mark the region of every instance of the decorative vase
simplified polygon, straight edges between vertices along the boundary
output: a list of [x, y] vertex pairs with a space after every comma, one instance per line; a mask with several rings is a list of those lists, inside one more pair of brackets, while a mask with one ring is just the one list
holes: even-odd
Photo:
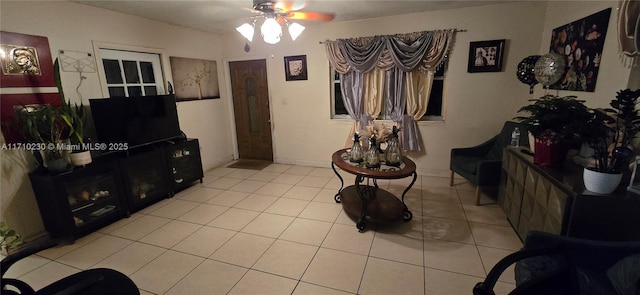
[[619, 185], [623, 175], [623, 173], [613, 174], [594, 171], [586, 168], [584, 169], [583, 178], [584, 184], [586, 189], [592, 192], [599, 194], [609, 194], [613, 192]]
[[376, 139], [373, 135], [370, 139], [370, 143], [368, 151], [366, 152], [365, 161], [365, 166], [368, 168], [376, 168], [380, 167], [380, 154], [377, 147], [376, 143]]
[[92, 159], [90, 151], [85, 151], [81, 152], [75, 152], [70, 154], [69, 156], [71, 163], [75, 166], [84, 166], [92, 162]]
[[562, 167], [566, 159], [567, 154], [569, 149], [567, 143], [563, 141], [557, 141], [549, 140], [542, 138], [535, 138], [534, 151], [534, 164], [542, 166], [553, 167], [557, 168]]
[[397, 135], [398, 130], [396, 126], [393, 126], [392, 137], [389, 139], [385, 153], [385, 164], [391, 166], [395, 166], [397, 167], [401, 165], [402, 159], [402, 154], [399, 143], [398, 138], [398, 133]]
[[362, 147], [360, 143], [360, 138], [359, 134], [355, 133], [354, 132], [353, 145], [349, 153], [349, 158], [350, 162], [357, 163], [359, 163], [363, 161], [363, 151]]

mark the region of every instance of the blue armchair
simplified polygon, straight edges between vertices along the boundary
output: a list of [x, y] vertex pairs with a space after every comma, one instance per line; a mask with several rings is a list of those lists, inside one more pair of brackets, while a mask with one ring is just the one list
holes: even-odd
[[481, 187], [493, 186], [497, 186], [500, 181], [502, 160], [502, 155], [505, 147], [509, 145], [511, 141], [511, 135], [514, 128], [518, 127], [520, 131], [520, 146], [529, 147], [528, 135], [528, 130], [526, 125], [510, 121], [506, 121], [500, 133], [482, 144], [476, 146], [464, 148], [455, 148], [451, 149], [450, 167], [450, 186], [454, 185], [454, 173], [458, 174], [476, 186], [475, 196], [476, 200], [476, 205], [480, 205]]

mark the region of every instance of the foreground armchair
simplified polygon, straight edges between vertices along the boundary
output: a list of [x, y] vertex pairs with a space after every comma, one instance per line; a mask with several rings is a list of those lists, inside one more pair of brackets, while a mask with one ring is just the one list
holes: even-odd
[[492, 268], [483, 282], [477, 283], [473, 290], [473, 295], [495, 295], [493, 288], [501, 275], [510, 265], [515, 264], [515, 275], [516, 287], [508, 294], [533, 295], [588, 295], [592, 294], [605, 295], [635, 295], [640, 294], [640, 241], [626, 242], [607, 242], [581, 239], [536, 231], [530, 231], [525, 238], [524, 245], [521, 250], [507, 256], [501, 260]]
[[529, 144], [526, 125], [514, 122], [506, 121], [500, 133], [482, 144], [476, 146], [464, 148], [455, 148], [451, 149], [450, 167], [451, 172], [450, 177], [450, 186], [453, 186], [454, 174], [455, 172], [476, 186], [475, 196], [476, 200], [476, 205], [480, 205], [481, 187], [497, 186], [500, 181], [503, 149], [510, 144], [512, 132], [516, 126], [520, 131], [520, 146], [528, 147]]
[[105, 295], [109, 294], [130, 295], [140, 295], [139, 290], [132, 280], [125, 275], [115, 270], [102, 268], [85, 270], [59, 280], [37, 291], [36, 291], [25, 282], [14, 278], [4, 278], [5, 274], [10, 267], [20, 260], [55, 245], [55, 242], [48, 242], [43, 244], [27, 248], [17, 253], [9, 255], [0, 261], [1, 281], [0, 295], [15, 295], [19, 294], [24, 295], [30, 294], [57, 295]]

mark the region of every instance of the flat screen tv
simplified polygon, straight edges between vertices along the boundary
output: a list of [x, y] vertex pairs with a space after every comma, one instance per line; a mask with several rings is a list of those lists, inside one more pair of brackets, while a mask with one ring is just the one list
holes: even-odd
[[182, 137], [179, 125], [175, 97], [171, 95], [157, 95], [155, 96], [127, 97], [118, 97], [99, 99], [89, 99], [90, 106], [99, 143], [128, 143], [128, 147], [132, 148]]

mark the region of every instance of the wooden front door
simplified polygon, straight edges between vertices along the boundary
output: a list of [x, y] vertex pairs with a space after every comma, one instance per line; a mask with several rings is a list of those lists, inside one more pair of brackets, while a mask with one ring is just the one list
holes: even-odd
[[234, 109], [237, 141], [239, 156], [240, 159], [246, 159], [273, 160], [272, 138], [270, 116], [267, 77], [266, 64], [266, 60], [252, 60], [248, 61], [238, 61], [229, 63], [232, 90], [232, 97]]

